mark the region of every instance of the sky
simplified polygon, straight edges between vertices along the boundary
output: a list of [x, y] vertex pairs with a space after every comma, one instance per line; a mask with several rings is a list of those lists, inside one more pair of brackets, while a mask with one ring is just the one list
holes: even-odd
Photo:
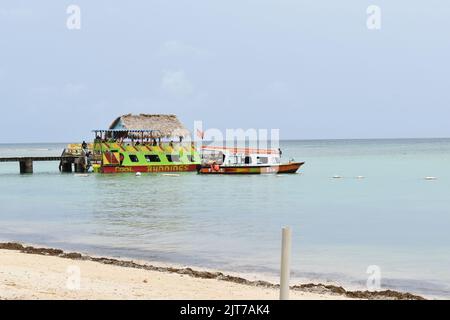
[[[188, 128], [192, 129], [195, 120], [202, 120], [204, 128], [280, 129], [280, 139], [313, 139], [450, 137], [450, 91], [448, 79], [450, 72], [450, 5], [448, 1], [328, 0], [145, 0], [140, 1], [90, 0], [57, 1], [53, 0], [0, 0], [0, 106], [1, 110], [0, 143], [39, 142], [73, 142], [91, 138], [91, 129], [107, 128], [116, 117], [128, 113], [161, 113], [176, 114]], [[366, 22], [371, 16], [366, 9], [374, 4], [380, 8], [380, 29], [369, 29]], [[80, 8], [79, 29], [70, 29], [67, 25], [73, 15], [66, 10], [72, 4]]]

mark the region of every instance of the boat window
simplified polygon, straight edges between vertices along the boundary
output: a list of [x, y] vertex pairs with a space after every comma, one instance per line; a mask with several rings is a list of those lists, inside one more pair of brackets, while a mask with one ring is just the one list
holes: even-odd
[[167, 160], [170, 162], [180, 162], [180, 158], [179, 155], [165, 155], [167, 156]]
[[228, 161], [229, 164], [238, 165], [242, 164], [243, 160], [243, 157], [239, 156], [229, 156], [227, 157]]
[[146, 161], [149, 162], [159, 162], [161, 161], [158, 155], [145, 155]]
[[206, 162], [211, 162], [215, 161], [217, 162], [222, 161], [222, 163], [223, 163], [225, 155], [221, 152], [218, 153], [207, 150], [202, 153], [202, 159]]
[[252, 160], [250, 156], [246, 156], [244, 160], [244, 163], [247, 164], [251, 164], [252, 163], [251, 159]]
[[139, 162], [139, 160], [137, 156], [135, 155], [129, 155], [129, 157], [132, 163], [133, 162]]
[[257, 163], [260, 164], [267, 164], [268, 162], [268, 157], [257, 157]]

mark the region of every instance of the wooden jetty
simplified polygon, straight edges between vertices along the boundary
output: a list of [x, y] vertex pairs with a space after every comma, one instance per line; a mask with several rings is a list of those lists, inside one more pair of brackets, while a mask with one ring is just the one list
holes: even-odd
[[87, 160], [85, 155], [65, 155], [66, 151], [64, 151], [62, 156], [48, 156], [26, 157], [4, 157], [0, 158], [0, 162], [19, 162], [20, 173], [23, 174], [33, 173], [33, 163], [37, 161], [59, 161], [59, 170], [62, 172], [67, 172], [69, 173], [74, 171], [78, 173], [82, 173], [87, 172], [88, 168]]

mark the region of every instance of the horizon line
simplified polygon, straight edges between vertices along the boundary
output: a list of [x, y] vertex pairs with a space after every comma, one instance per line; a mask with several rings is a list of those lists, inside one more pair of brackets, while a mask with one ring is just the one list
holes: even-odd
[[[402, 137], [398, 138], [304, 138], [306, 139], [298, 138], [293, 138], [281, 139], [278, 141], [344, 141], [355, 140], [359, 141], [372, 140], [437, 140], [450, 139], [450, 137]], [[0, 142], [0, 145], [23, 144], [65, 144], [76, 143], [76, 141], [67, 142], [69, 141], [62, 142], [60, 141], [31, 141], [29, 142]], [[240, 141], [255, 141], [253, 140], [249, 140], [237, 140]], [[194, 139], [190, 141], [195, 141]]]

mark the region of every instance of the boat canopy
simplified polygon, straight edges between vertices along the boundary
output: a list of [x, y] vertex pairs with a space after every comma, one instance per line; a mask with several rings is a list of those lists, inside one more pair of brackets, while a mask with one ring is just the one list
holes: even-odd
[[149, 136], [153, 138], [156, 138], [161, 136], [159, 132], [159, 130], [137, 129], [96, 129], [91, 131], [94, 132], [97, 137], [99, 135], [112, 136], [129, 137], [127, 136], [135, 137], [138, 135], [146, 136], [147, 137]]
[[226, 152], [232, 154], [264, 154], [279, 155], [281, 150], [277, 149], [270, 149], [248, 148], [230, 147], [210, 146], [202, 146], [202, 150], [205, 151], [211, 151]]
[[[140, 138], [142, 131], [137, 132], [133, 132], [133, 130], [146, 129], [151, 130], [153, 134], [157, 134], [159, 138], [181, 137], [185, 138], [190, 136], [190, 132], [184, 126], [174, 114], [139, 114], [135, 115], [131, 114], [127, 114], [119, 117], [110, 125], [109, 129], [127, 129], [130, 135], [136, 136]], [[149, 134], [144, 131], [144, 135]]]
[[129, 132], [138, 133], [136, 132], [146, 133], [157, 132], [158, 130], [136, 129], [131, 130], [125, 129], [95, 129], [91, 131], [94, 132], [98, 133], [113, 132]]

